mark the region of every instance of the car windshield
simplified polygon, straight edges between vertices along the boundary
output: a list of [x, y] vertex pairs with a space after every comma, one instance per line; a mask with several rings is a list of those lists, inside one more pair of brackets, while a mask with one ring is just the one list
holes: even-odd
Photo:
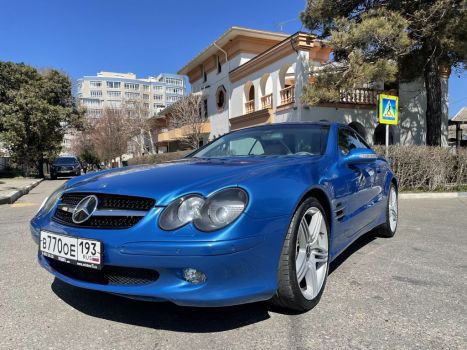
[[289, 125], [253, 128], [231, 133], [221, 137], [191, 155], [191, 157], [198, 158], [217, 158], [247, 156], [271, 156], [294, 155], [300, 156], [315, 155], [320, 155], [324, 153], [326, 148], [329, 128], [328, 126], [316, 124], [308, 124], [298, 125]]
[[72, 164], [76, 163], [76, 158], [72, 157], [62, 157], [60, 158], [56, 158], [58, 159], [54, 160], [53, 164]]

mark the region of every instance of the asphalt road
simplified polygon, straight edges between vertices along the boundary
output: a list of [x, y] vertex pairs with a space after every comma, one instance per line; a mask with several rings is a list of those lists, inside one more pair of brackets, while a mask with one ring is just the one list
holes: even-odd
[[400, 203], [401, 214], [397, 236], [391, 239], [374, 239], [368, 235], [359, 240], [333, 264], [323, 298], [316, 308], [305, 314], [288, 314], [265, 303], [259, 303], [234, 307], [213, 309], [184, 308], [167, 303], [147, 303], [74, 288], [56, 280], [36, 263], [36, 246], [30, 237], [28, 223], [45, 196], [63, 181], [45, 181], [13, 205], [0, 205], [0, 349], [252, 349], [336, 349], [340, 348], [369, 349], [467, 349], [467, 199], [431, 200], [405, 200]]

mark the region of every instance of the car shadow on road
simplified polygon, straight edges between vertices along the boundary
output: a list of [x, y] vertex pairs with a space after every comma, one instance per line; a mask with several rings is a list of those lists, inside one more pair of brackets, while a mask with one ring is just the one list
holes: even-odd
[[[288, 315], [295, 315], [299, 313], [278, 308], [268, 302], [260, 302], [236, 306], [213, 308], [203, 308], [183, 307], [167, 302], [148, 302], [129, 299], [105, 293], [75, 287], [67, 284], [56, 278], [52, 285], [52, 290], [62, 300], [77, 310], [91, 316], [118, 322], [156, 329], [161, 329], [179, 332], [192, 332], [196, 333], [219, 332], [238, 328], [260, 322], [270, 318], [270, 312]], [[358, 239], [344, 252], [330, 264], [330, 274], [343, 264], [348, 257], [375, 239], [373, 234], [367, 234]]]
[[216, 332], [239, 328], [244, 326], [266, 320], [270, 317], [268, 311], [270, 307], [267, 302], [262, 302], [237, 306], [218, 308], [205, 308], [183, 307], [167, 302], [150, 302], [134, 300], [113, 295], [79, 288], [69, 285], [56, 278], [52, 285], [53, 292], [61, 299], [74, 308], [88, 315], [118, 322], [157, 329], [163, 329], [178, 332], [193, 332], [197, 333]]
[[333, 260], [329, 267], [329, 275], [339, 268], [349, 257], [362, 248], [368, 244], [372, 242], [377, 238], [376, 234], [372, 231], [365, 234], [360, 237], [355, 241], [345, 250], [336, 258]]

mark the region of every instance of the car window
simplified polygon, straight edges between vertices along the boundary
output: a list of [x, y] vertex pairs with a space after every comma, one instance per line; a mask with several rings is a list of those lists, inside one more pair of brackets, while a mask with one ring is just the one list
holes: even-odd
[[234, 156], [237, 155], [245, 155], [247, 154], [260, 155], [264, 153], [263, 147], [259, 141], [256, 138], [250, 137], [241, 139], [235, 140], [230, 141], [229, 146], [229, 154]]
[[329, 130], [328, 126], [310, 124], [298, 126], [296, 125], [279, 127], [263, 128], [254, 128], [225, 135], [203, 148], [192, 154], [191, 157], [204, 158], [219, 157], [242, 156], [269, 156], [292, 155], [304, 156], [305, 155], [319, 155], [324, 154], [327, 144]]
[[362, 148], [371, 149], [362, 138], [358, 134], [351, 130], [346, 128], [340, 128], [339, 131], [338, 142], [338, 146], [341, 152], [346, 156], [352, 149], [357, 148]]
[[73, 164], [77, 162], [77, 159], [73, 157], [59, 157], [61, 158], [57, 158], [53, 163], [54, 164]]

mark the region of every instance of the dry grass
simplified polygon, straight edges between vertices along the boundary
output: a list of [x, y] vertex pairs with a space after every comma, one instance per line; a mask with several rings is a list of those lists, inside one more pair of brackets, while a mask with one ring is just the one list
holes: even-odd
[[[467, 150], [460, 150], [457, 154], [448, 148], [421, 146], [389, 146], [389, 158], [393, 169], [399, 181], [399, 186], [401, 191], [453, 191], [466, 189], [467, 183]], [[384, 147], [374, 147], [379, 154], [384, 154]]]

